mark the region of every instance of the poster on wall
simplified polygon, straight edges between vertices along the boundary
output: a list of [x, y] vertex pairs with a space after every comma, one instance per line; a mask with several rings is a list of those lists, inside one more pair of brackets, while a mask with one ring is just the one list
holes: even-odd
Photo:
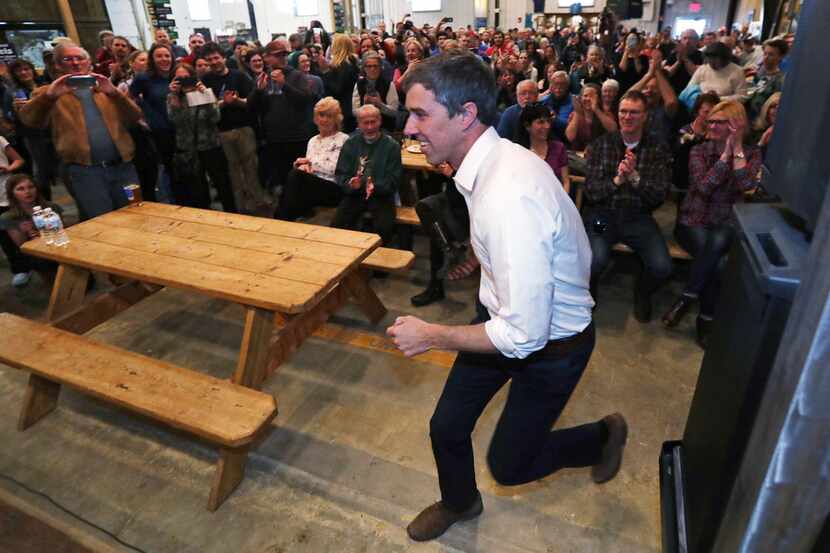
[[0, 64], [4, 64], [8, 65], [17, 59], [16, 53], [14, 48], [12, 44], [6, 43], [0, 43]]

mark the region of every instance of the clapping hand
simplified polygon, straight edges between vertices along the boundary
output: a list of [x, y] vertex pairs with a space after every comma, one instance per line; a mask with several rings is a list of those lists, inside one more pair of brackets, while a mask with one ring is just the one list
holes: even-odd
[[374, 182], [372, 177], [370, 176], [367, 180], [365, 194], [365, 199], [367, 200], [370, 198], [374, 191], [375, 187]]
[[353, 190], [357, 190], [361, 188], [362, 182], [361, 184], [361, 179], [359, 176], [355, 176], [350, 179], [348, 183], [349, 187]]
[[618, 166], [618, 175], [621, 180], [625, 180], [636, 171], [636, 164], [637, 162], [636, 155], [631, 149], [627, 149], [625, 154]]
[[274, 69], [270, 74], [271, 80], [280, 88], [284, 86], [286, 81], [284, 72], [280, 69]]

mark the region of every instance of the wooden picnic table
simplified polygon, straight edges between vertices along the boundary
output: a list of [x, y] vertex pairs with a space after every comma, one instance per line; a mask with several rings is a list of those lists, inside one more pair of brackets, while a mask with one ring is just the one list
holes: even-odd
[[[47, 245], [43, 239], [30, 240], [21, 248], [24, 253], [56, 261], [60, 264], [46, 316], [55, 327], [82, 334], [163, 287], [187, 290], [241, 304], [245, 309], [245, 324], [238, 362], [232, 381], [258, 390], [265, 379], [309, 336], [351, 297], [373, 323], [385, 316], [385, 308], [370, 287], [359, 264], [381, 244], [379, 235], [150, 202], [111, 212], [66, 229], [71, 242], [63, 247]], [[90, 271], [104, 272], [124, 281], [120, 286], [90, 302], [84, 302]]]

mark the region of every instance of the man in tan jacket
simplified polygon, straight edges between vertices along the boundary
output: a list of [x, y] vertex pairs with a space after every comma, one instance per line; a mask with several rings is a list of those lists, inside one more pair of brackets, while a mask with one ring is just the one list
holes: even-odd
[[20, 117], [25, 124], [40, 128], [51, 127], [55, 147], [67, 170], [73, 195], [83, 216], [89, 218], [123, 207], [127, 202], [124, 186], [139, 182], [133, 163], [134, 146], [127, 127], [140, 119], [142, 115], [140, 108], [126, 96], [119, 92], [105, 76], [90, 72], [90, 56], [85, 50], [73, 44], [58, 46], [54, 52], [55, 61], [63, 75], [50, 84], [36, 89], [31, 99], [20, 109]]

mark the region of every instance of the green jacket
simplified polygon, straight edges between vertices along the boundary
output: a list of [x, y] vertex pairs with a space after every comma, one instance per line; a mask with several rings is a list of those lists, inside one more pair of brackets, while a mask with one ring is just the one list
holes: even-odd
[[[379, 196], [394, 196], [398, 189], [403, 170], [401, 159], [401, 147], [393, 138], [382, 132], [380, 138], [372, 144], [367, 143], [363, 137], [362, 133], [358, 130], [350, 136], [341, 149], [335, 173], [336, 182], [347, 195], [354, 195], [362, 193], [365, 188], [365, 178], [369, 176], [373, 178], [375, 188], [373, 194]], [[357, 174], [361, 156], [367, 160], [365, 165], [363, 187], [357, 190], [350, 189], [348, 182]]]

